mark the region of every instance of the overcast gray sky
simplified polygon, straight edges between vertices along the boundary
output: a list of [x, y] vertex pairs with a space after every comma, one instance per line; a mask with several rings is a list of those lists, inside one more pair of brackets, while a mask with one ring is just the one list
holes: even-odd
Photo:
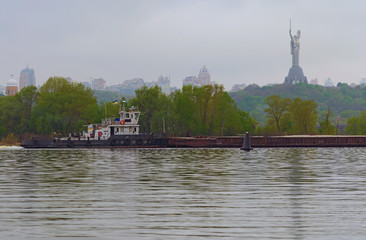
[[227, 91], [235, 84], [255, 84], [282, 83], [291, 65], [289, 26], [289, 19], [292, 19], [293, 34], [300, 28], [301, 34], [300, 65], [308, 79], [318, 78], [320, 85], [330, 76], [333, 82], [359, 83], [360, 79], [366, 76], [366, 33], [365, 29], [366, 17], [366, 0], [306, 0], [301, 1], [287, 0], [155, 0], [0, 0], [0, 84], [4, 85], [12, 73], [18, 79], [21, 71], [27, 64], [35, 70], [37, 84], [42, 84], [51, 76], [68, 76], [78, 81], [87, 81], [92, 77], [105, 79], [108, 85], [121, 83], [125, 80], [140, 77], [147, 81], [156, 81], [160, 74], [170, 75], [172, 85], [181, 88], [184, 77], [197, 74], [202, 65], [206, 65], [211, 75], [212, 80], [224, 85]]

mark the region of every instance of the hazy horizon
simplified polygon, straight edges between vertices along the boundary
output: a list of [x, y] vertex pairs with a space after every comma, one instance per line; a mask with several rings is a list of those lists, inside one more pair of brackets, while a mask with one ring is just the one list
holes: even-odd
[[35, 70], [37, 84], [42, 85], [50, 76], [59, 76], [70, 77], [77, 81], [87, 81], [91, 78], [104, 78], [108, 85], [120, 84], [125, 80], [142, 77], [146, 82], [156, 81], [161, 74], [171, 76], [171, 86], [182, 87], [182, 80], [187, 76], [196, 75], [204, 64], [211, 75], [211, 80], [224, 85], [227, 91], [235, 84], [253, 84], [264, 85], [272, 83], [282, 83], [291, 65], [289, 27], [289, 19], [292, 19], [292, 32], [301, 31], [300, 65], [309, 81], [315, 77], [321, 85], [329, 76], [333, 82], [358, 83], [365, 76], [366, 48], [362, 42], [366, 37], [363, 27], [364, 9], [366, 9], [366, 1], [357, 0], [353, 1], [330, 0], [318, 1], [296, 1], [282, 0], [276, 1], [202, 0], [192, 1], [157, 0], [151, 1], [144, 0], [126, 1], [111, 0], [103, 1], [81, 0], [48, 1], [44, 0], [3, 0], [0, 9], [0, 29], [2, 30], [0, 62], [0, 85], [5, 85], [11, 74], [19, 80], [20, 71], [28, 65]]

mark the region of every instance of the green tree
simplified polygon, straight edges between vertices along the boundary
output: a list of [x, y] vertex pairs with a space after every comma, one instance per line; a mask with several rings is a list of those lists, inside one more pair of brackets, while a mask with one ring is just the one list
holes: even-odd
[[347, 122], [347, 126], [345, 127], [345, 131], [347, 134], [354, 135], [365, 135], [366, 133], [366, 111], [362, 111], [359, 117], [353, 117], [348, 119]]
[[319, 133], [325, 135], [334, 135], [336, 132], [336, 128], [334, 124], [330, 121], [330, 117], [331, 118], [333, 114], [331, 110], [329, 108], [325, 115], [325, 119], [319, 123], [320, 127], [319, 129]]
[[32, 118], [32, 111], [35, 105], [35, 104], [38, 94], [37, 88], [34, 86], [27, 86], [15, 95], [16, 97], [16, 101], [18, 101], [23, 107], [22, 106], [23, 117], [20, 123], [22, 126], [25, 132], [29, 132], [32, 130], [31, 127], [30, 119]]
[[195, 101], [196, 98], [193, 97], [193, 85], [184, 85], [181, 90], [178, 90], [172, 93], [172, 100], [173, 104], [172, 108], [173, 112], [173, 123], [172, 134], [180, 136], [188, 136], [192, 134], [198, 134], [197, 128], [201, 125], [198, 114], [198, 106]]
[[280, 125], [281, 129], [285, 135], [286, 134], [293, 133], [293, 128], [294, 126], [291, 114], [290, 112], [285, 112], [281, 118]]
[[0, 98], [0, 136], [5, 136], [11, 133], [15, 134], [17, 137], [23, 134], [23, 133], [31, 131], [30, 127], [31, 125], [31, 113], [34, 106], [37, 95], [37, 88], [34, 86], [29, 86], [24, 88], [14, 96], [8, 96]]
[[141, 111], [141, 115], [139, 120], [141, 132], [154, 133], [159, 133], [163, 132], [163, 128], [164, 122], [170, 123], [170, 117], [171, 102], [170, 98], [163, 93], [160, 87], [157, 86], [149, 88], [145, 86], [135, 91], [136, 96], [130, 100], [130, 105], [136, 106]]
[[281, 131], [280, 123], [283, 115], [288, 109], [289, 105], [291, 104], [291, 100], [289, 98], [285, 98], [281, 99], [282, 98], [278, 95], [272, 95], [265, 98], [265, 101], [268, 106], [269, 107], [264, 110], [267, 114], [267, 119], [270, 126], [273, 121], [275, 124], [277, 129], [277, 133], [280, 133]]
[[25, 129], [23, 124], [25, 120], [24, 117], [24, 106], [18, 101], [16, 96], [7, 96], [0, 98], [0, 136], [4, 137], [11, 133], [13, 133], [17, 135], [19, 135], [23, 133]]
[[[229, 109], [224, 109], [223, 105], [227, 104], [228, 98], [225, 98], [224, 95], [225, 94], [224, 89], [222, 85], [214, 84], [216, 85], [206, 85], [201, 87], [197, 87], [193, 88], [193, 96], [196, 104], [199, 108], [196, 108], [200, 123], [200, 130], [201, 134], [207, 135], [211, 135], [220, 132], [223, 123], [225, 118], [223, 111], [225, 112]], [[216, 119], [219, 114], [221, 116], [221, 120], [219, 123]]]
[[40, 88], [36, 103], [32, 116], [35, 132], [44, 134], [48, 134], [54, 132], [61, 132], [65, 134], [73, 132], [78, 132], [84, 130], [84, 125], [95, 120], [99, 112], [96, 99], [93, 94], [92, 90], [79, 83], [70, 83], [65, 79], [61, 77], [52, 77]]
[[210, 109], [210, 121], [208, 124], [209, 131], [208, 135], [229, 135], [242, 134], [246, 132], [250, 132], [254, 130], [254, 122], [247, 112], [243, 111], [240, 111], [235, 103], [226, 92], [225, 93], [222, 88], [217, 94], [213, 94], [211, 102], [211, 105], [216, 107]]
[[317, 104], [315, 101], [311, 100], [303, 100], [300, 98], [294, 98], [289, 108], [289, 112], [291, 116], [291, 119], [293, 123], [293, 133], [299, 134], [304, 133], [315, 133], [316, 131], [316, 126], [318, 118], [317, 108]]
[[177, 135], [232, 135], [254, 130], [254, 122], [247, 112], [240, 111], [233, 100], [224, 89], [222, 85], [216, 85], [211, 86], [195, 87], [188, 85], [177, 91], [172, 94], [174, 114], [174, 119], [175, 127], [173, 133]]

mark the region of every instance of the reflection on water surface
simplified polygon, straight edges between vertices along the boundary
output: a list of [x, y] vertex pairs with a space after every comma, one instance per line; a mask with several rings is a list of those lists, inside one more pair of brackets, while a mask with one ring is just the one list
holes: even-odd
[[0, 153], [0, 239], [27, 238], [82, 237], [144, 239], [196, 239], [200, 237], [210, 239], [362, 239], [366, 234], [366, 163], [366, 148], [342, 148], [256, 149], [248, 153], [235, 149], [162, 149], [34, 150], [1, 148]]

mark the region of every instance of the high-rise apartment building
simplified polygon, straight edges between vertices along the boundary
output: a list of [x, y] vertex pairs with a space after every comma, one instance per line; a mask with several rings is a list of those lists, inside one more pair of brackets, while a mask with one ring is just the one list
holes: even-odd
[[30, 69], [27, 65], [26, 68], [21, 71], [19, 79], [19, 90], [20, 90], [25, 87], [33, 85], [34, 86], [36, 86], [36, 80], [34, 72], [34, 69]]
[[199, 81], [201, 86], [208, 85], [210, 85], [210, 75], [206, 67], [207, 66], [203, 66], [200, 70], [198, 76]]
[[106, 87], [106, 82], [103, 78], [99, 78], [97, 79], [93, 79], [91, 83], [92, 89], [97, 90], [105, 89]]
[[170, 93], [170, 77], [164, 76], [165, 75], [160, 75], [158, 79], [157, 84], [162, 90], [163, 93], [167, 95], [171, 94]]

